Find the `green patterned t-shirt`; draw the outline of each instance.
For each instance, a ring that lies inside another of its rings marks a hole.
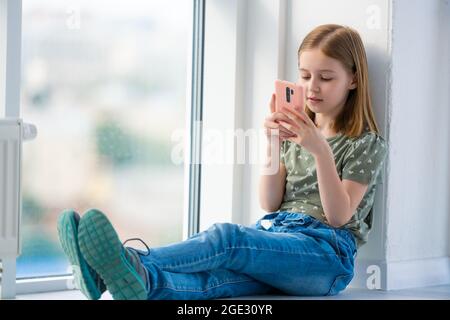
[[[383,183],[381,171],[387,154],[388,147],[386,141],[380,136],[373,132],[365,131],[362,135],[356,138],[350,138],[341,133],[335,136],[326,139],[331,147],[334,157],[338,174],[341,179],[346,179],[369,185],[363,198],[349,222],[342,227],[350,230],[356,238],[358,248],[366,242],[373,220],[373,215],[372,211],[375,193],[379,184]],[[289,211],[306,213],[327,224],[320,198],[314,157],[305,149],[293,142],[285,140],[281,143],[280,160],[286,167],[287,174],[284,197],[279,211]]]

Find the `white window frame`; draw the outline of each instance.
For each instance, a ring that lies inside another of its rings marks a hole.
[[[20,114],[20,98],[21,52],[22,0],[0,0],[0,116],[8,118],[19,118]]]
[[[189,73],[187,74],[186,111],[185,133],[184,158],[184,170],[185,174],[184,185],[183,226],[183,239],[186,239],[199,231],[200,209],[200,200],[201,194],[200,185],[202,165],[201,166],[202,138],[203,98],[204,62],[205,22],[205,11],[206,5],[205,0],[193,0],[193,25],[190,34],[187,60]]]

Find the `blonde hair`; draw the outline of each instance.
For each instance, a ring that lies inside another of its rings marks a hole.
[[[300,62],[300,55],[304,50],[319,49],[327,56],[340,61],[345,69],[353,75],[356,75],[357,87],[350,91],[344,106],[342,110],[335,120],[332,129],[336,132],[341,132],[349,137],[358,137],[368,128],[369,131],[379,134],[379,131],[372,108],[372,104],[369,85],[367,59],[363,43],[357,31],[349,27],[335,24],[325,24],[317,27],[310,32],[303,40],[298,50],[298,65]],[[315,113],[313,113],[306,104],[305,111],[314,122],[315,118]]]

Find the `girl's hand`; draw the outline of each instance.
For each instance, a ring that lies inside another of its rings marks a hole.
[[[297,106],[294,110],[283,107],[281,111],[290,119],[290,122],[280,121],[280,123],[283,127],[287,129],[293,134],[295,134],[295,137],[291,137],[287,139],[300,145],[310,152],[314,156],[320,154],[328,144],[325,137],[323,135],[306,113],[302,106]]]
[[[280,143],[285,140],[291,137],[295,137],[297,135],[279,124],[281,120],[285,121],[287,123],[291,123],[291,121],[286,114],[280,112],[276,112],[275,101],[276,96],[273,92],[271,99],[269,107],[270,107],[270,114],[265,120],[264,124],[266,136],[269,140],[272,135],[278,135]]]

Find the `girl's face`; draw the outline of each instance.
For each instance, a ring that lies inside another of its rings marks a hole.
[[[337,116],[343,107],[348,95],[349,90],[356,88],[356,81],[353,81],[353,75],[345,69],[341,63],[337,60],[324,55],[320,49],[312,49],[314,50],[303,51],[300,55],[299,60],[300,64],[299,77],[297,83],[301,85],[304,89],[309,109],[315,113],[320,113],[333,118]],[[319,101],[315,101],[311,98],[319,99]]]

